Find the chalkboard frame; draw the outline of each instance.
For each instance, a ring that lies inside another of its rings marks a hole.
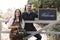
[[[55,10],[56,12],[56,19],[52,19],[55,20],[57,20],[57,12],[58,12],[57,8],[40,8],[38,12],[38,19],[40,20],[44,20],[39,18],[40,16],[39,15],[39,11],[42,10]],[[48,22],[50,20],[49,18]]]

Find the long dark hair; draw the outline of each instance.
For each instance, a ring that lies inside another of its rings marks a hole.
[[[19,10],[20,15],[19,16],[19,23],[23,22],[22,21],[21,13],[20,9],[17,9],[15,11],[14,19],[13,24],[15,22],[16,18],[16,14],[17,10]]]
[[[24,11],[26,11],[26,4],[25,7]]]

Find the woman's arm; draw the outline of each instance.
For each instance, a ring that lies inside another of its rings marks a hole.
[[[14,18],[9,18],[11,19],[7,22],[6,26],[9,28],[10,28],[13,22]]]
[[[11,27],[7,27],[10,29],[18,28],[20,26],[9,26]]]

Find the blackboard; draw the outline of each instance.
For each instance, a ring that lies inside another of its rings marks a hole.
[[[38,16],[39,14],[39,20],[56,20],[57,18],[57,10],[55,9],[40,9],[39,12]]]

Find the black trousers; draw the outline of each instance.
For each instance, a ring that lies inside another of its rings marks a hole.
[[[27,27],[26,25],[24,29],[27,31],[37,31],[35,27],[31,24],[32,25],[28,24],[27,23]],[[33,35],[38,39],[36,40],[41,40],[42,38],[43,37],[39,34],[35,34],[37,35]],[[27,34],[27,36],[29,35],[31,34]]]
[[[37,35],[33,35],[38,39],[36,40],[41,40],[42,38],[43,37],[39,34],[35,34]],[[27,34],[28,37],[30,34]]]
[[[38,39],[36,40],[41,40],[42,38],[43,37],[39,34],[35,34],[37,35],[33,35]]]

